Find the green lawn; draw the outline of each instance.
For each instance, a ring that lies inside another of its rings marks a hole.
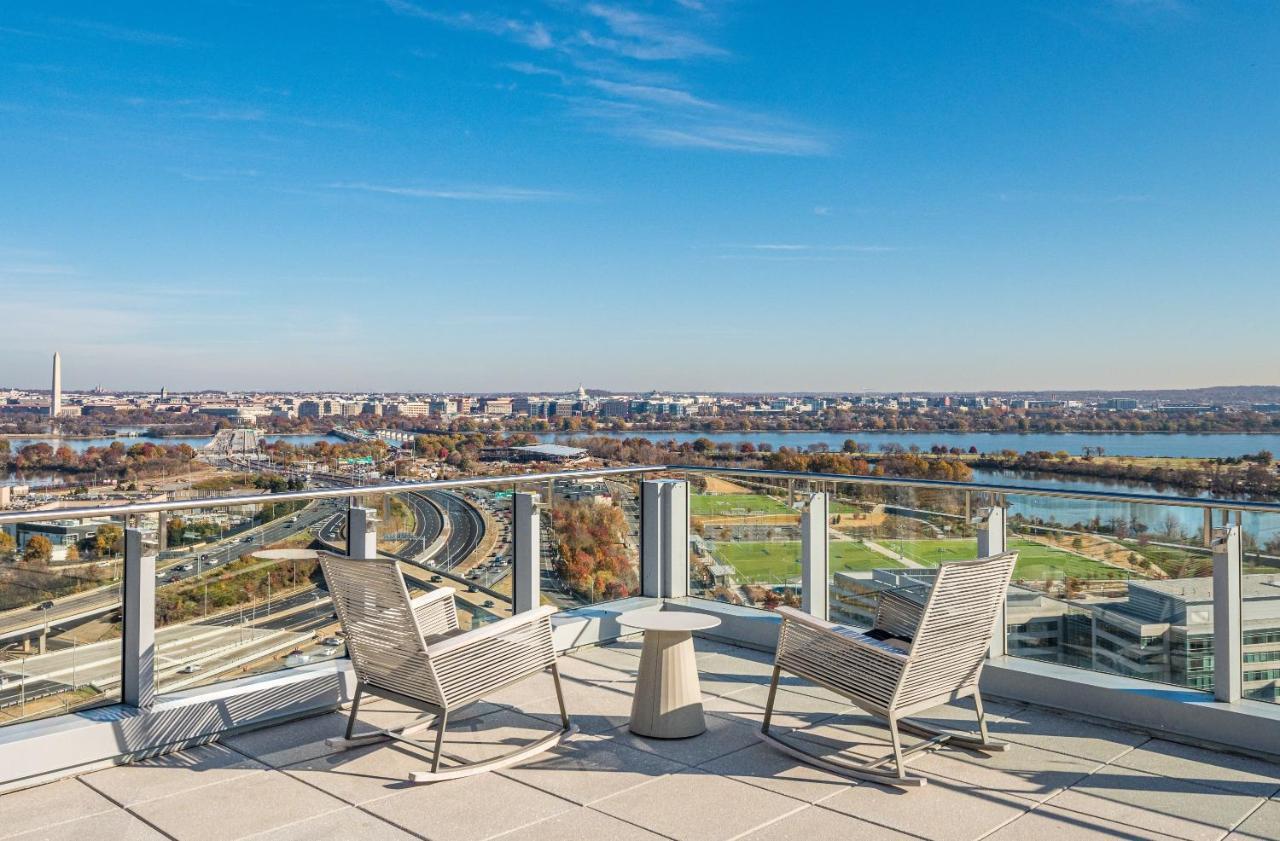
[[[797,514],[797,511],[776,498],[761,494],[691,494],[690,505],[692,514],[696,516],[727,516],[744,511],[748,514]]]
[[[1094,579],[1123,577],[1123,572],[1107,565],[1052,547],[1030,541],[1014,538],[1009,547],[1019,552],[1019,559],[1013,577],[1030,580],[1042,580],[1048,577],[1059,579],[1067,576]],[[969,539],[932,539],[898,540],[881,539],[876,542],[924,565],[934,566],[941,562],[976,558],[976,541]]]
[[[873,538],[878,544],[894,551],[922,565],[933,566],[941,562],[957,560],[970,560],[976,557],[976,539],[879,539]]]
[[[1127,574],[1120,569],[1058,549],[1029,541],[1013,539],[1009,548],[1019,550],[1019,560],[1014,573],[1015,577],[1029,580],[1060,579],[1067,576],[1092,579],[1124,578]]]
[[[900,563],[871,550],[860,541],[833,541],[829,543],[831,573],[842,571],[865,571],[878,568],[897,568],[902,566]]]
[[[719,542],[713,552],[719,562],[733,565],[738,571],[743,582],[760,581],[780,581],[787,577],[797,577],[800,573],[799,561],[801,545],[799,541],[764,542],[744,541],[740,542]],[[831,541],[830,546],[830,564],[832,573],[839,571],[865,571],[877,568],[896,568],[900,564],[854,541]]]
[[[743,541],[717,543],[714,552],[718,562],[732,565],[739,571],[741,582],[776,582],[799,576],[800,541]],[[1062,550],[1025,540],[1014,539],[1009,547],[1019,552],[1019,559],[1014,575],[1015,579],[1039,581],[1048,577],[1059,579],[1067,576],[1092,579],[1124,577],[1122,571]],[[878,543],[926,566],[934,566],[939,562],[973,559],[976,555],[976,542],[970,539],[923,539],[919,540],[879,540]],[[894,568],[902,565],[868,548],[859,541],[834,541],[830,542],[831,573],[842,571],[866,571],[878,568]]]

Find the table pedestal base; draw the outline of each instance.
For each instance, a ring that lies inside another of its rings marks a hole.
[[[701,734],[706,728],[692,638],[690,631],[662,631],[650,629],[645,632],[643,648],[631,714],[630,731],[641,736],[668,739],[685,738]]]

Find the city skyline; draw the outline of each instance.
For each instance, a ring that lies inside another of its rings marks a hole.
[[[6,72],[0,75],[0,189],[0,301],[12,317],[0,382],[42,382],[52,346],[77,359],[69,386],[521,391],[584,381],[631,389],[744,391],[1145,389],[1275,381],[1271,316],[1280,305],[1277,166],[1270,149],[1280,123],[1272,82],[1280,11],[1176,1],[1084,0],[1044,9],[1008,3],[916,15],[838,4],[806,16],[780,6],[723,3],[439,5],[393,0],[295,9],[62,5],[56,15],[36,5],[9,7],[0,33]]]
[[[927,390],[858,388],[839,390],[787,389],[763,391],[720,389],[677,389],[654,387],[639,389],[616,389],[580,383],[575,387],[492,390],[462,389],[457,390],[329,388],[238,388],[200,387],[188,389],[170,389],[165,385],[155,388],[118,388],[98,383],[91,387],[67,390],[71,395],[132,395],[159,394],[160,398],[208,394],[238,395],[242,394],[283,395],[324,394],[362,394],[372,396],[428,394],[494,395],[577,395],[584,398],[589,392],[594,396],[652,394],[733,396],[738,395],[857,395],[928,394],[932,395],[965,394],[1000,396],[1016,395],[1113,396],[1138,395],[1159,402],[1170,394],[1194,395],[1207,399],[1220,399],[1215,393],[1240,392],[1225,403],[1246,404],[1244,397],[1277,399],[1272,393],[1280,392],[1280,385],[1254,384],[1225,384],[1169,389],[1057,389],[1047,388],[1016,390],[1000,389],[953,389]],[[58,417],[63,399],[61,353],[54,350],[50,394],[49,416]],[[44,393],[43,389],[0,383],[0,388],[32,394]]]

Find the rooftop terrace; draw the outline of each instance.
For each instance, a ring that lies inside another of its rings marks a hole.
[[[578,651],[562,660],[568,704],[583,733],[574,740],[524,765],[465,779],[428,785],[409,784],[408,771],[424,766],[424,755],[392,743],[336,753],[323,740],[341,734],[346,717],[334,712],[230,736],[184,751],[0,796],[0,839],[147,839],[425,839],[463,841],[493,838],[727,841],[731,839],[1026,839],[1030,838],[1221,839],[1280,839],[1280,766],[1259,760],[1201,749],[1024,705],[988,701],[994,734],[1015,744],[1009,752],[985,756],[945,747],[912,763],[931,782],[910,793],[869,783],[855,784],[788,758],[757,741],[771,660],[768,654],[701,639],[696,642],[709,728],[702,736],[670,742],[631,736],[627,724],[640,647],[632,640]],[[542,735],[555,716],[554,689],[547,678],[525,682],[472,706],[450,730],[449,752],[458,759],[480,760]],[[860,753],[881,753],[883,731],[835,696],[797,680],[784,681],[775,720],[819,754],[844,746]],[[381,699],[369,703],[364,726],[396,726],[414,713]],[[972,721],[971,710],[942,708],[935,716]]]

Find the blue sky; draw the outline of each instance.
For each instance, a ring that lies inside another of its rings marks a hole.
[[[964,4],[559,0],[464,5],[413,0],[334,0],[312,3],[5,3],[0,12],[0,310],[6,314],[0,385],[43,385],[53,349],[59,349],[69,388],[365,388],[377,390],[629,389],[800,390],[1154,387],[1279,382],[1276,323],[1280,291],[1280,6],[1270,3],[1121,0]]]

